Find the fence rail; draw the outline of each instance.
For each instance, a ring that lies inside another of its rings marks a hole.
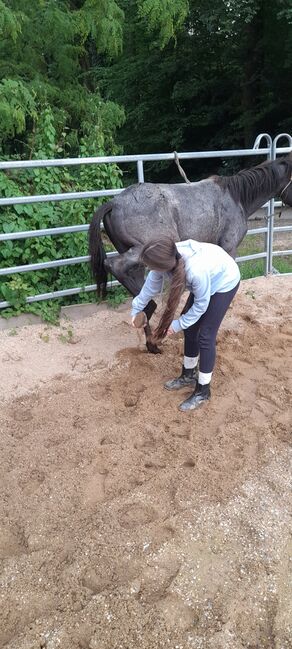
[[[4,170],[19,169],[28,169],[46,167],[65,167],[91,164],[105,164],[112,163],[121,164],[136,163],[137,177],[138,182],[144,182],[144,162],[175,160],[176,152],[160,154],[143,154],[133,155],[59,159],[16,161],[0,161],[0,169]],[[269,134],[263,133],[256,138],[253,148],[249,149],[196,152],[186,152],[178,154],[180,160],[192,159],[192,160],[254,156],[266,156],[268,160],[274,160],[278,154],[289,153],[292,149],[292,136],[285,133],[279,133],[273,140]],[[266,234],[266,250],[260,253],[238,257],[236,262],[241,263],[249,260],[266,259],[265,270],[266,274],[273,272],[273,257],[292,255],[292,250],[273,250],[273,233],[292,231],[292,226],[286,226],[274,227],[274,208],[282,204],[272,199],[262,207],[267,210],[267,226],[248,230],[247,235]],[[99,197],[114,196],[120,193],[124,189],[109,189],[107,190],[100,190],[27,196],[20,196],[5,198],[0,198],[0,207],[18,204],[25,204],[56,201],[76,200]],[[89,226],[85,224],[8,233],[0,234],[0,241],[10,241],[32,237],[53,236],[87,231]],[[0,269],[0,276],[8,275],[88,262],[90,256],[82,256],[58,260],[10,267]],[[77,287],[31,296],[26,299],[27,303],[58,298],[95,290],[96,285],[92,284],[84,287]],[[279,147],[278,143],[280,139],[288,140],[288,146]],[[3,300],[0,304],[0,309],[10,306],[9,302]],[[119,282],[115,281],[110,282],[110,286],[116,286]],[[113,256],[118,253],[110,252],[107,256]],[[263,140],[266,146],[260,146]]]

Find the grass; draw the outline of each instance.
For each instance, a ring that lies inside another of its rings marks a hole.
[[[265,237],[264,233],[259,235],[247,235],[237,250],[237,257],[259,253],[265,251]],[[262,259],[250,260],[239,264],[242,279],[249,279],[253,277],[261,276],[265,274],[266,262],[265,258]],[[283,257],[273,257],[273,267],[280,273],[292,273],[292,256],[285,256]]]

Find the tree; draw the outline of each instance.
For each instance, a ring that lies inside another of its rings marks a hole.
[[[273,134],[282,129],[289,130],[292,125],[290,102],[292,78],[292,24],[290,0],[214,0],[211,5],[203,0],[189,0],[189,3],[128,0],[123,0],[121,6],[125,13],[125,26],[124,49],[117,60],[99,72],[107,96],[122,103],[125,109],[126,121],[120,133],[120,142],[128,152],[141,151],[191,150],[251,146],[258,132],[268,130]],[[172,27],[163,27],[169,18]]]
[[[113,135],[123,119],[123,111],[111,103],[106,105],[99,92],[95,70],[100,54],[106,54],[111,57],[121,51],[122,44],[123,12],[114,0],[32,0],[28,3],[18,0],[10,0],[9,4],[0,0],[0,32],[2,36],[0,43],[0,138],[3,154],[33,155],[34,146],[33,135],[38,117],[45,108],[50,106],[54,113],[57,130],[60,136],[67,128],[66,149],[68,154],[76,152],[80,138],[98,125],[100,133],[104,132],[105,139],[108,149],[113,145]]]

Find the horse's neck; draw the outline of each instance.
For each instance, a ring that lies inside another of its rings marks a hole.
[[[276,195],[277,191],[277,189],[268,194],[262,192],[256,197],[254,199],[250,204],[246,206],[245,211],[246,217],[247,219],[259,209],[267,202]]]
[[[262,207],[266,203],[277,195],[279,195],[284,185],[284,179],[278,178],[273,181],[268,189],[264,189],[259,185],[259,190],[251,200],[247,204],[246,202],[244,208],[245,210],[245,214],[247,219],[256,211]]]

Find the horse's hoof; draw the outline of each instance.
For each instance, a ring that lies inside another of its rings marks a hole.
[[[148,352],[155,354],[160,354],[162,353],[161,349],[158,348],[158,346],[152,343],[147,341],[146,344],[146,345]]]

